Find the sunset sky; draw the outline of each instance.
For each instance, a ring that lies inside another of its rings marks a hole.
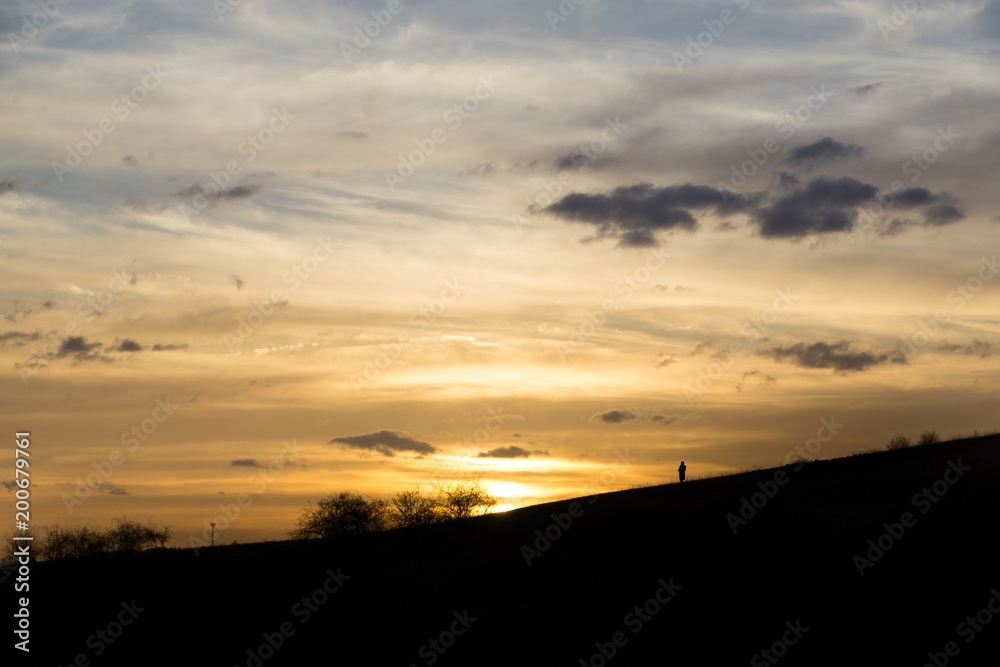
[[[829,459],[934,428],[943,436],[1000,426],[1000,191],[997,181],[1000,146],[1000,2],[968,2],[565,1],[111,2],[6,2],[0,13],[0,254],[0,420],[6,433],[30,430],[35,525],[106,525],[122,515],[169,525],[183,547],[243,492],[252,500],[219,536],[221,542],[284,538],[302,507],[326,492],[350,490],[379,495],[476,476],[509,507],[674,480],[682,458],[691,477],[779,462],[818,434],[824,439],[812,456]],[[10,487],[13,464],[0,477]]]

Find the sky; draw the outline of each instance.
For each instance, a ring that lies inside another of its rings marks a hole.
[[[541,1],[51,1],[5,3],[0,11],[0,369],[0,420],[6,433],[30,432],[34,525],[107,525],[123,515],[172,527],[177,547],[192,545],[216,521],[219,542],[284,538],[307,503],[342,489],[385,497],[397,491],[476,478],[501,501],[497,510],[675,480],[682,459],[690,479],[805,457],[834,458],[935,429],[942,437],[996,427],[1000,389],[1000,195],[997,184],[1000,2]],[[13,504],[13,463],[0,476]]]

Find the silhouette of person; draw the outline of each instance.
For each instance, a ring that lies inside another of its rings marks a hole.
[[[678,469],[679,479],[682,484],[685,480],[686,470],[686,466],[683,460]]]

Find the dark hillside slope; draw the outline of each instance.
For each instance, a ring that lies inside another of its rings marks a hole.
[[[923,665],[953,641],[956,665],[994,664],[1000,642],[1000,618],[975,630],[958,624],[986,607],[1000,583],[996,535],[1000,520],[1000,437],[992,436],[685,483],[612,493],[459,522],[337,540],[252,544],[193,551],[178,550],[37,564],[32,575],[39,584],[31,605],[38,611],[33,656],[48,665],[69,664],[82,653],[96,665],[178,664],[217,665],[600,665]],[[114,620],[133,599],[144,609],[110,646],[87,637]],[[763,506],[734,533],[726,514],[739,514],[742,497]],[[861,577],[855,560],[881,538],[884,554],[874,552]],[[522,546],[538,547],[529,567]],[[314,612],[301,604],[302,596],[313,596]]]

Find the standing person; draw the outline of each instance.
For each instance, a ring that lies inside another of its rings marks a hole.
[[[686,471],[686,466],[683,460],[678,469],[679,479],[682,484],[685,481]]]

